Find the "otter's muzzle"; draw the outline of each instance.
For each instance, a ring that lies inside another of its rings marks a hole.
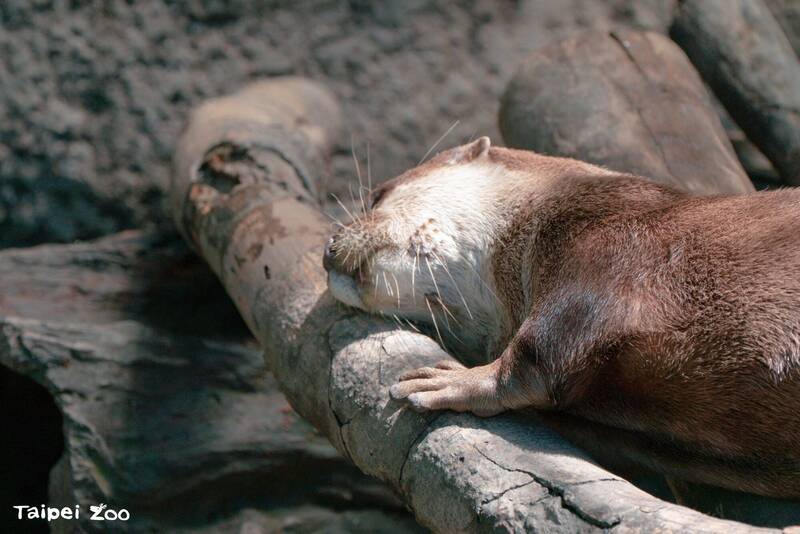
[[[333,251],[333,247],[335,240],[332,236],[327,242],[324,248],[323,257],[323,266],[325,270],[329,272],[335,269],[335,256]]]
[[[323,253],[323,267],[328,273],[328,288],[336,299],[345,304],[356,308],[365,309],[360,294],[356,280],[352,276],[343,273],[337,270],[336,259],[334,251],[335,237],[331,237],[326,244]]]

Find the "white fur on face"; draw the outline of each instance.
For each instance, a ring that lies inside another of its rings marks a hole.
[[[497,302],[490,284],[489,259],[492,244],[499,228],[499,190],[497,182],[506,179],[501,169],[482,159],[470,162],[439,166],[425,176],[399,184],[387,194],[373,214],[375,223],[355,226],[342,232],[362,232],[360,236],[349,236],[353,242],[368,240],[370,233],[379,234],[392,245],[379,247],[364,261],[356,279],[333,272],[329,277],[329,287],[336,298],[345,303],[369,311],[394,315],[432,324],[444,336],[452,336],[469,345],[476,345],[487,335],[497,317]]]
[[[336,256],[348,274],[332,273],[329,277],[329,287],[336,298],[349,305],[372,312],[398,316],[434,325],[442,338],[450,336],[478,352],[512,330],[514,317],[503,317],[507,311],[497,298],[492,267],[495,244],[508,237],[505,233],[516,214],[527,213],[542,195],[567,173],[613,174],[608,170],[575,160],[545,157],[528,152],[506,155],[517,162],[513,165],[503,164],[503,148],[492,148],[496,157],[490,155],[490,140],[484,137],[469,144],[443,152],[405,178],[401,176],[375,209],[337,234]],[[531,266],[524,263],[519,266],[521,277]],[[524,294],[527,289],[522,278],[518,290]],[[515,247],[527,247],[527,243],[515,243]]]
[[[331,270],[328,274],[328,287],[335,298],[346,305],[367,311],[361,299],[360,293],[355,279],[350,276]]]

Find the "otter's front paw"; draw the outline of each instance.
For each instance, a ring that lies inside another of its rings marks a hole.
[[[435,367],[424,367],[406,373],[400,377],[400,381],[390,388],[390,394],[393,399],[406,401],[414,410],[421,412],[431,410],[443,410],[447,409],[461,412],[468,411],[482,417],[488,417],[504,411],[498,396],[496,365],[491,365],[468,368],[452,360],[439,362]]]

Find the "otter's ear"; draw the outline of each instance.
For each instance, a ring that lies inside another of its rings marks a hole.
[[[483,136],[478,139],[468,144],[462,146],[458,148],[452,162],[455,163],[466,163],[485,156],[488,154],[491,142],[488,136]]]
[[[491,143],[489,136],[483,136],[478,139],[467,146],[470,160],[479,158],[484,156],[488,154]]]

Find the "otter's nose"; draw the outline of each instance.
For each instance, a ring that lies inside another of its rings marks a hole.
[[[330,271],[334,269],[335,265],[335,258],[333,248],[335,241],[335,236],[329,239],[326,244],[324,248],[323,259],[323,266],[326,271]]]

